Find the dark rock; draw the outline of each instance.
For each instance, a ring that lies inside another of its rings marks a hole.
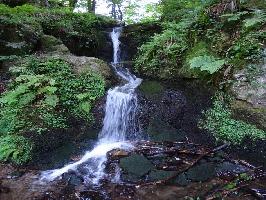
[[[195,181],[197,182],[202,181],[206,181],[211,178],[215,176],[216,173],[215,168],[216,167],[214,163],[210,163],[206,162],[198,165],[192,168],[187,171],[187,178],[191,180],[191,181]]]
[[[162,27],[157,23],[142,23],[144,24],[139,23],[141,24],[136,24],[125,26],[122,33],[120,38],[122,45],[122,52],[126,52],[127,53],[122,55],[123,60],[132,60],[135,56],[137,53],[139,47],[146,42],[150,40],[152,36],[153,36],[157,33],[159,33],[162,31]]]
[[[131,181],[135,181],[145,175],[150,171],[156,168],[154,166],[148,159],[141,155],[133,154],[133,155],[121,159],[119,164],[123,171],[123,173],[127,175],[128,176],[124,176]]]
[[[122,158],[123,157],[127,157],[129,154],[130,153],[126,151],[121,149],[115,149],[109,152],[108,153],[108,157],[113,160],[116,159]]]
[[[186,173],[181,173],[181,174],[177,176],[173,182],[177,184],[182,186],[186,186],[192,182],[187,178]]]
[[[186,100],[184,96],[184,95],[177,91],[166,91],[163,96],[162,101],[161,99],[161,104],[159,109],[162,115],[162,119],[165,119],[168,123],[174,125],[175,127],[175,124],[180,124],[181,120],[183,119],[184,113],[184,107],[186,104]]]
[[[150,172],[148,176],[148,180],[149,179],[152,181],[164,180],[174,175],[175,173],[174,171],[170,171],[158,170],[154,170]]]
[[[221,174],[227,173],[238,174],[243,173],[249,170],[247,169],[249,168],[247,168],[243,166],[228,162],[224,162],[219,164],[218,164],[216,168],[216,172],[218,175]]]
[[[160,142],[167,141],[183,141],[186,139],[184,134],[173,127],[164,122],[156,118],[152,120],[151,121],[147,130],[147,134],[149,135],[149,139],[152,141]]]
[[[0,54],[3,55],[9,56],[10,55],[23,55],[33,53],[37,48],[38,42],[40,37],[42,33],[42,28],[38,25],[25,25],[8,24],[2,23],[0,18],[0,49]]]

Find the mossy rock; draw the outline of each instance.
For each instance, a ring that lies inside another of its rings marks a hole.
[[[236,119],[237,118],[243,120],[252,124],[254,124],[259,128],[265,131],[266,131],[266,108],[264,107],[258,108],[254,107],[246,101],[235,100],[231,103],[231,107],[233,111],[233,113]]]
[[[63,43],[60,39],[55,38],[54,36],[48,35],[42,35],[42,37],[40,39],[41,43],[41,47],[42,51],[47,52],[65,53],[68,53],[69,51],[68,49]]]
[[[12,25],[2,24],[0,19],[0,31],[1,29],[0,36],[0,54],[8,56],[9,55],[21,55],[30,54],[34,52],[37,47],[39,38],[40,38],[41,32],[42,32],[41,27],[29,26],[17,26],[16,24]]]
[[[143,93],[145,97],[150,98],[155,98],[161,96],[164,90],[164,86],[160,83],[156,81],[152,81],[146,80],[148,81],[143,81],[139,88],[142,93]]]
[[[106,62],[100,59],[92,57],[78,56],[76,56],[71,54],[68,54],[64,55],[59,55],[55,56],[58,57],[64,60],[72,65],[75,72],[80,74],[89,70],[91,70],[94,72],[101,74],[105,79],[105,80],[109,86],[112,84],[115,79],[113,77],[113,73],[111,69]]]

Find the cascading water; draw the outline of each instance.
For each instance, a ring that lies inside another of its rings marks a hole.
[[[137,102],[137,97],[134,90],[139,86],[142,80],[134,76],[126,69],[120,66],[120,43],[119,38],[122,30],[121,26],[113,29],[111,36],[113,44],[113,61],[112,65],[117,75],[126,82],[124,85],[113,88],[108,91],[103,127],[99,135],[99,140],[93,150],[86,152],[84,156],[77,162],[69,164],[62,168],[58,169],[45,171],[41,175],[41,181],[52,181],[59,177],[63,174],[71,170],[74,170],[84,178],[85,182],[97,185],[101,179],[105,177],[104,168],[105,170],[105,163],[107,160],[107,152],[117,148],[124,149],[130,149],[134,146],[127,141],[134,138],[138,132],[138,123],[136,118]],[[119,174],[118,173],[114,179],[118,179]]]

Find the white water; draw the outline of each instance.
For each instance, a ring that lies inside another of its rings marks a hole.
[[[119,39],[122,29],[120,28],[114,28],[111,34],[113,45],[113,61],[112,66],[119,77],[123,79],[126,83],[109,90],[108,93],[106,102],[105,115],[103,128],[99,134],[99,140],[96,145],[91,151],[87,151],[83,157],[78,161],[64,166],[63,168],[45,171],[41,175],[40,181],[49,182],[61,177],[65,173],[71,170],[73,170],[82,175],[86,183],[97,185],[101,179],[105,177],[105,163],[107,159],[106,153],[117,148],[128,150],[133,148],[133,145],[127,140],[134,139],[138,133],[138,123],[136,118],[137,102],[137,97],[134,90],[139,86],[142,80],[134,76],[126,69],[119,67],[120,57],[120,43]],[[118,181],[119,179],[119,169],[116,169],[117,173],[113,180]]]

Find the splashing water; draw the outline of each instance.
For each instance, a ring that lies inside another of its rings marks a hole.
[[[120,43],[119,38],[122,30],[121,26],[113,29],[111,36],[113,44],[113,61],[112,65],[117,75],[126,82],[124,85],[115,87],[115,88],[109,90],[107,96],[104,121],[102,130],[99,134],[99,140],[93,150],[87,151],[83,157],[78,161],[67,165],[62,168],[53,170],[44,171],[41,175],[40,180],[47,182],[54,180],[70,170],[77,171],[82,171],[82,175],[86,183],[90,183],[98,186],[100,180],[106,176],[105,171],[105,163],[107,159],[106,153],[117,148],[128,150],[133,148],[133,145],[128,141],[136,138],[139,133],[138,122],[136,117],[137,105],[138,107],[137,97],[134,90],[141,84],[141,79],[137,78],[126,69],[120,66],[119,67],[120,57]],[[119,170],[117,169],[116,174],[113,180],[118,181],[119,179]]]

